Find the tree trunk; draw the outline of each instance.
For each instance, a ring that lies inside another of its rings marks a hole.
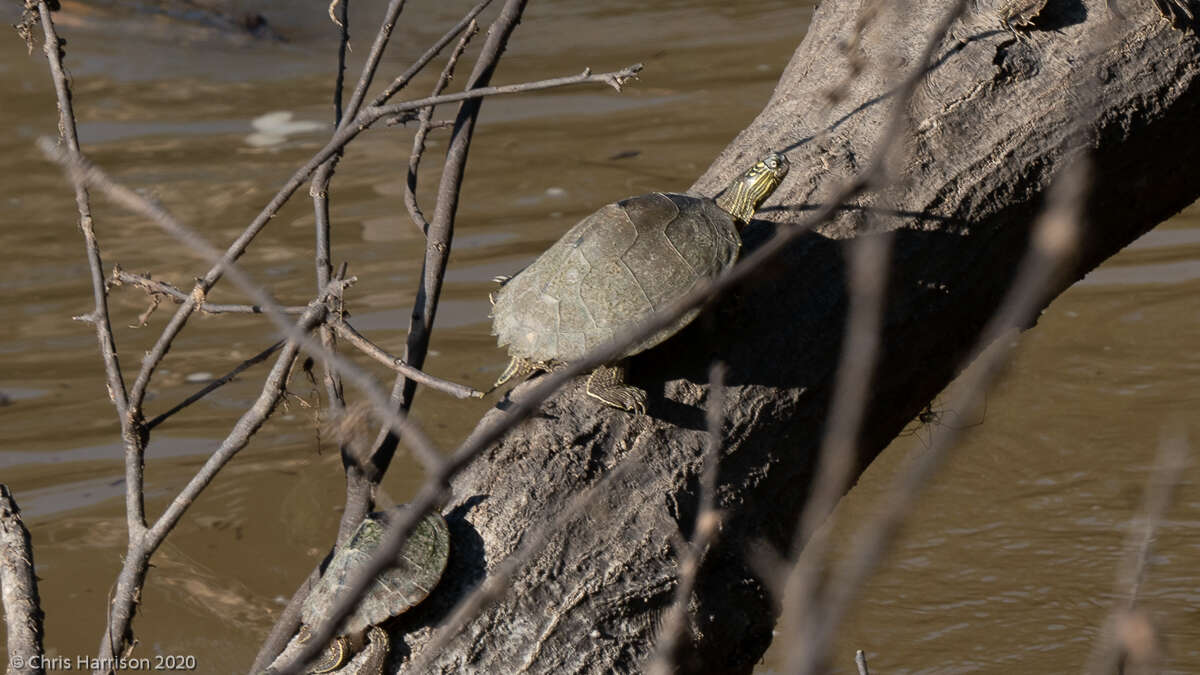
[[[631,379],[649,391],[648,415],[636,418],[587,398],[580,378],[453,480],[449,514],[454,539],[451,567],[429,602],[402,618],[396,641],[433,662],[435,672],[620,672],[638,669],[652,651],[653,637],[677,582],[677,545],[691,535],[705,445],[706,371],[712,358],[729,363],[717,499],[726,519],[689,605],[692,636],[682,666],[690,672],[748,672],[767,647],[778,608],[747,560],[757,545],[787,550],[814,471],[843,335],[847,299],[841,241],[869,231],[892,231],[894,244],[879,364],[860,444],[860,471],[965,364],[961,362],[1011,282],[1041,201],[1052,179],[1086,148],[1092,153],[1094,178],[1081,249],[1061,287],[1046,289],[1046,301],[1139,235],[1198,198],[1200,181],[1177,164],[1200,153],[1200,60],[1195,27],[1172,27],[1149,0],[1126,0],[1109,11],[1104,0],[1051,0],[1034,25],[1017,39],[987,7],[971,7],[937,49],[932,68],[908,105],[908,129],[895,145],[890,187],[864,194],[838,210],[834,220],[796,242],[775,265],[663,346],[632,359]],[[775,224],[802,219],[872,161],[904,75],[917,66],[930,33],[950,4],[939,0],[909,0],[898,14],[883,8],[848,55],[857,18],[870,1],[826,0],[763,112],[718,158],[693,189],[710,196],[767,148],[787,152],[792,172],[744,235],[749,249],[769,237]],[[554,529],[490,604],[438,654],[422,655],[434,625],[528,536],[566,511],[570,503],[631,457],[637,464],[611,481],[586,508]],[[860,76],[850,78],[851,58],[864,64]]]

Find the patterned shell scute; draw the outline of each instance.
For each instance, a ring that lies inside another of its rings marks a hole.
[[[449,555],[449,533],[443,517],[434,511],[419,522],[397,556],[395,565],[383,571],[373,580],[356,609],[346,617],[338,631],[338,635],[356,635],[392,617],[403,613],[423,601],[438,583],[445,569]],[[332,607],[356,570],[366,563],[378,548],[390,519],[396,517],[398,510],[371,514],[363,521],[345,546],[338,549],[321,577],[314,586],[302,608],[302,620],[305,625],[315,626]]]
[[[713,278],[735,261],[742,243],[732,218],[710,199],[680,194],[652,193],[607,205],[578,223],[537,260],[501,288],[495,297],[494,328],[501,346],[507,345],[511,355],[539,362],[575,360],[643,318],[688,292],[698,280]],[[659,344],[691,322],[699,312],[695,310],[624,354],[629,356]]]

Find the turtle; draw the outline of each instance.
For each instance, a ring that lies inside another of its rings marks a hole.
[[[734,181],[717,199],[691,194],[654,192],[610,203],[578,222],[531,264],[512,277],[498,277],[501,287],[491,296],[493,333],[512,358],[492,390],[517,377],[559,368],[618,335],[658,309],[683,296],[699,282],[713,278],[735,263],[741,247],[740,231],[787,174],[790,162],[781,154],[770,151]],[[588,376],[586,394],[612,407],[644,415],[646,392],[625,383],[624,359],[662,343],[696,318],[700,310],[694,309],[651,337],[627,349],[616,361],[599,366]]]
[[[390,647],[388,633],[378,625],[417,606],[427,597],[442,577],[449,558],[450,540],[447,524],[441,514],[433,511],[417,524],[398,554],[394,565],[380,573],[367,589],[355,609],[342,622],[335,637],[316,661],[309,664],[309,673],[329,673],[342,668],[368,641],[370,648],[366,673],[381,673]],[[302,625],[299,636],[300,643],[307,641],[310,627],[319,623],[329,611],[353,575],[377,550],[389,524],[406,505],[374,513],[365,518],[345,544],[337,549],[319,580],[314,585],[301,610]]]

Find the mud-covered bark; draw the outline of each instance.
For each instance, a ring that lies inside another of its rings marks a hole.
[[[691,533],[704,445],[705,368],[714,357],[729,363],[725,434],[716,501],[727,517],[690,602],[693,636],[684,669],[697,672],[748,672],[769,643],[776,607],[747,560],[755,546],[785,550],[808,492],[842,339],[846,300],[842,240],[874,230],[894,231],[894,251],[880,360],[860,449],[861,470],[959,369],[981,326],[997,306],[1026,247],[1030,224],[1053,177],[1086,147],[1094,154],[1094,181],[1082,248],[1067,284],[1200,195],[1200,182],[1187,162],[1200,151],[1200,51],[1194,27],[1173,28],[1148,0],[1125,0],[1109,11],[1104,0],[1053,0],[1021,41],[1003,27],[984,1],[954,27],[908,109],[911,125],[891,163],[893,184],[840,209],[835,221],[798,241],[778,263],[733,297],[724,299],[677,337],[632,361],[631,380],[649,391],[649,415],[635,418],[586,397],[580,379],[455,478],[448,512],[453,536],[452,566],[430,600],[395,627],[394,661],[411,654],[431,659],[435,672],[617,672],[637,670],[651,652],[654,632],[676,584],[676,546]],[[902,76],[915,66],[929,33],[949,4],[939,0],[909,0],[901,18],[885,10],[866,30],[860,48],[865,71],[846,85],[850,61],[838,46],[848,42],[864,1],[826,0],[762,114],[725,151],[693,188],[710,195],[767,148],[787,152],[793,170],[745,235],[748,248],[768,237],[776,223],[799,221],[871,161]],[[640,463],[614,479],[593,504],[554,529],[502,593],[438,654],[423,654],[433,626],[446,621],[448,609],[539,528],[560,518],[574,498],[599,483],[612,468],[631,459]],[[842,100],[830,108],[827,95],[841,89]],[[1047,289],[1047,302],[1062,288]]]

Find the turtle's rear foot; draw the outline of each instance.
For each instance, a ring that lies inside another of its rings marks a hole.
[[[512,379],[525,377],[537,369],[527,360],[516,357],[513,357],[505,369],[490,389],[485,394],[489,394]]]
[[[1181,28],[1196,21],[1196,14],[1194,10],[1190,5],[1189,0],[1153,0],[1160,13],[1176,27]]]
[[[625,370],[623,366],[599,366],[589,377],[586,384],[586,394],[610,406],[638,414],[646,414],[646,393],[641,389],[625,384]]]
[[[308,669],[305,673],[316,674],[330,673],[341,668],[350,660],[352,650],[349,640],[343,636],[338,636],[331,640],[318,657],[308,664]],[[303,644],[309,641],[311,633],[308,626],[302,625],[297,636],[298,643]]]

